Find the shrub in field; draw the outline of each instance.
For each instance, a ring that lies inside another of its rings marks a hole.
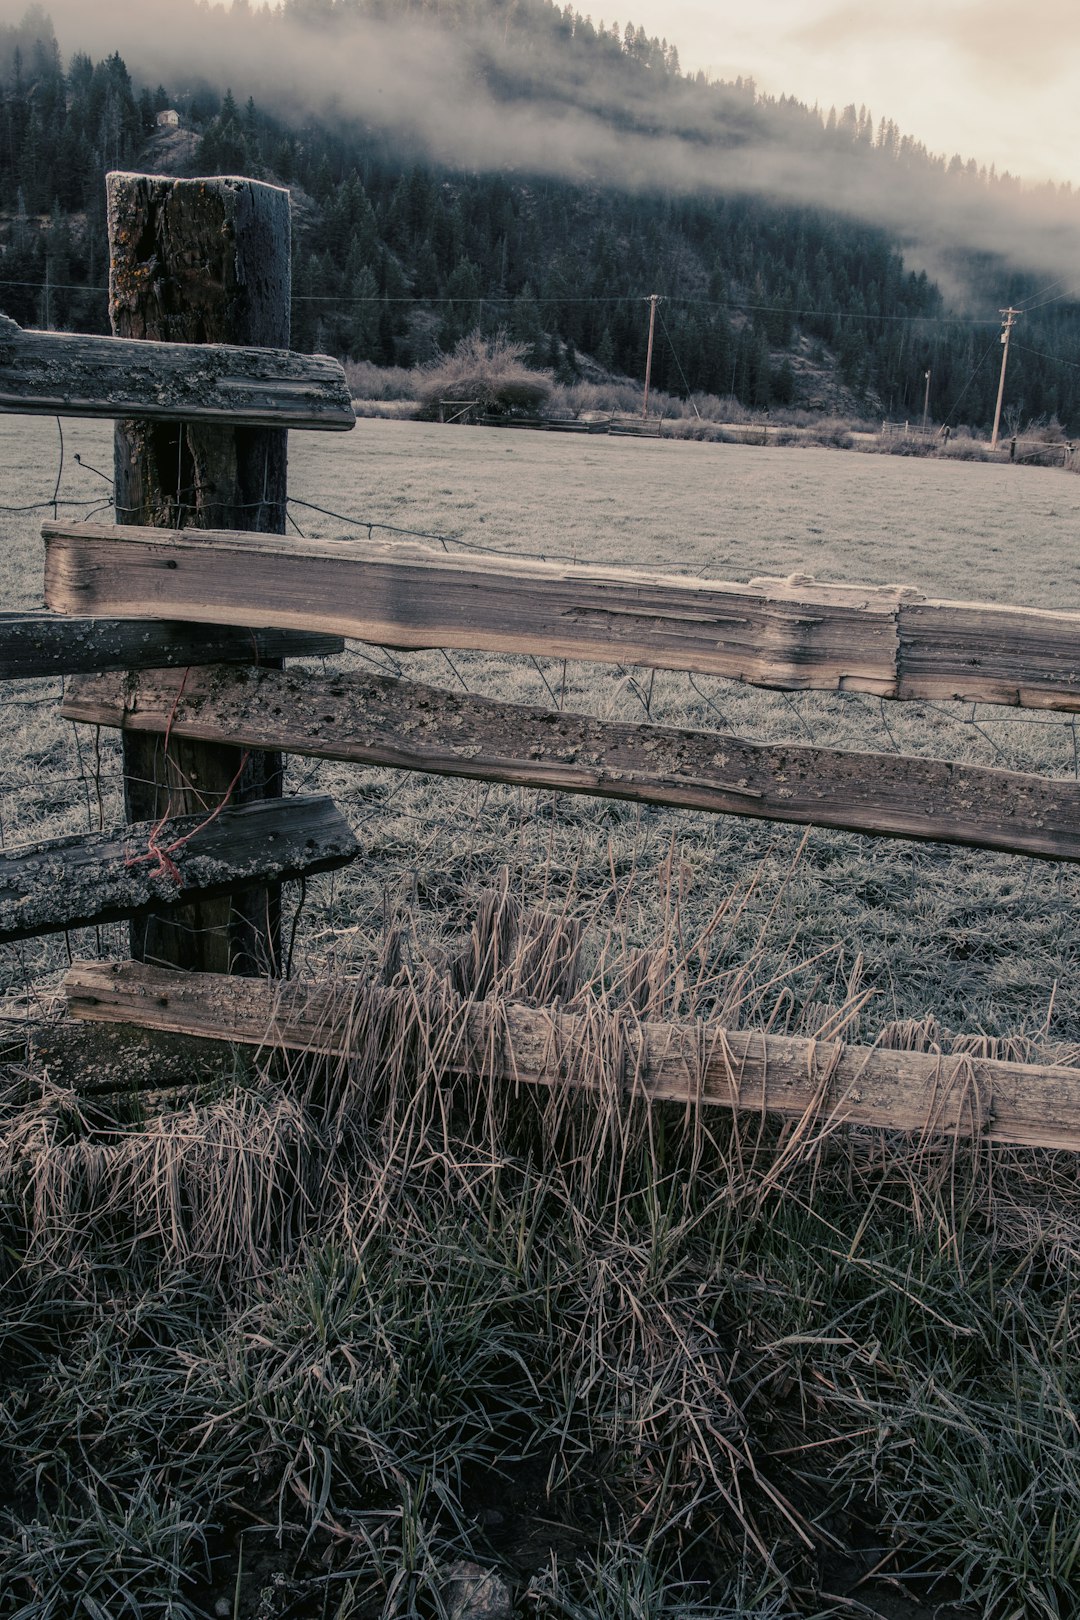
[[[450,355],[441,356],[417,373],[416,393],[426,414],[435,414],[441,401],[472,402],[488,414],[536,414],[550,397],[552,385],[549,377],[525,364],[528,345],[512,342],[502,333],[490,339],[475,331],[461,340]]]
[[[1030,421],[1019,436],[1050,446],[1064,445],[1068,436],[1056,415],[1048,417],[1044,415]]]
[[[642,388],[634,382],[614,380],[602,383],[581,381],[571,384],[556,384],[551,391],[550,406],[552,414],[563,416],[618,413],[640,413],[643,394]]]
[[[400,421],[415,420],[417,416],[417,402],[412,393],[408,398],[396,399],[376,399],[356,397],[352,402],[355,416],[359,419],[376,419]]]
[[[988,444],[976,439],[969,434],[958,433],[945,442],[939,440],[933,441],[935,452],[944,459],[969,462],[983,462],[995,459]]]
[[[663,436],[688,441],[711,443],[736,443],[741,441],[740,433],[711,420],[688,417],[677,419],[666,419],[663,425]]]
[[[387,402],[416,400],[416,373],[414,369],[401,367],[379,367],[367,361],[346,361],[344,368],[350,395],[354,400]]]
[[[800,429],[789,442],[805,445],[816,445],[844,449],[851,449],[853,444],[852,433],[861,429],[860,423],[841,418],[826,417],[818,419],[808,424],[792,424]]]

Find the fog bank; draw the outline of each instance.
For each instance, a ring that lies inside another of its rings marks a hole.
[[[752,192],[780,202],[837,210],[888,228],[901,239],[910,262],[941,276],[953,251],[997,253],[1016,268],[1080,284],[1080,196],[1065,189],[983,185],[968,175],[943,173],[918,160],[893,159],[866,146],[828,142],[804,111],[771,103],[754,105],[746,94],[720,84],[707,93],[664,77],[588,71],[583,54],[491,25],[482,32],[442,27],[426,19],[306,21],[261,11],[240,15],[179,0],[93,0],[52,0],[48,5],[65,58],[77,49],[98,57],[118,49],[136,78],[180,93],[202,79],[287,120],[340,115],[401,138],[450,168],[554,177],[582,184],[682,193]]]

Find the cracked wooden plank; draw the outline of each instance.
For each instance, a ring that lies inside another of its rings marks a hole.
[[[46,602],[60,613],[169,618],[325,631],[397,648],[470,648],[701,672],[765,686],[862,691],[891,697],[896,689],[897,595],[894,589],[807,585],[795,597],[774,583],[728,584],[612,568],[549,564],[504,557],[449,556],[423,547],[354,540],[325,542],[212,530],[200,531],[46,523]]]
[[[22,329],[8,317],[0,315],[0,411],[86,417],[270,426],[295,429],[350,430],[356,422],[342,365],[329,357],[304,355],[287,350],[207,344],[194,347],[186,344]]]
[[[980,604],[913,600],[900,605],[898,698],[905,699],[967,700],[1015,707],[1080,712],[1080,614]]]
[[[179,667],[233,661],[264,662],[285,657],[314,658],[336,655],[344,650],[343,638],[297,632],[196,625],[164,621],[75,619],[46,612],[0,613],[0,679],[38,678],[129,669]]]
[[[331,798],[295,797],[226,810],[207,825],[205,815],[177,818],[158,829],[151,823],[130,825],[118,832],[61,838],[0,852],[0,943],[129,918],[253,887],[345,866],[360,852],[356,840]],[[162,861],[151,849],[166,852]]]
[[[503,783],[912,839],[953,843],[1071,861],[1080,860],[1080,783],[940,760],[785,744],[761,744],[725,734],[605,721],[360,673],[277,672],[220,667],[189,672],[78,678],[68,683],[62,713],[69,719],[131,730],[229,741],[249,747]]]
[[[199,534],[46,522],[46,601],[59,613],[171,618],[325,631],[401,649],[460,648],[694,671],[755,685],[789,690],[858,691],[892,699],[955,699],[1080,712],[1080,614],[1017,607],[926,600],[908,587],[825,584],[800,576],[732,583],[598,566],[551,564],[503,556],[447,555],[424,547],[359,540],[299,541],[216,530]]]
[[[478,1082],[601,1090],[661,1101],[797,1119],[816,1135],[852,1125],[915,1133],[923,1137],[966,1136],[1021,1145],[1080,1150],[1080,1070],[900,1051],[728,1029],[714,1023],[643,1021],[631,1014],[597,1006],[582,1013],[505,1002],[450,1002],[446,991],[427,1008],[414,985],[405,993],[372,985],[272,983],[168,972],[133,963],[92,962],[75,964],[63,982],[69,1010],[76,1018],[337,1058],[363,1052],[365,1061],[428,1062],[435,1076],[460,1073]],[[431,1017],[438,1018],[439,1041],[423,1038]]]

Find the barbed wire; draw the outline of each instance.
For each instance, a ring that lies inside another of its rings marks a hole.
[[[467,551],[503,557],[509,560],[522,558],[541,562],[562,561],[581,564],[580,554],[548,550],[536,551],[523,547],[501,547],[438,531],[415,529],[360,515],[347,514],[291,496],[286,500],[289,507],[298,506],[345,523],[352,527],[368,530],[369,538],[373,538],[373,531],[387,532],[404,537],[438,542],[446,552],[453,545]],[[667,570],[678,573],[685,572],[685,561],[649,559],[634,565],[637,570]]]

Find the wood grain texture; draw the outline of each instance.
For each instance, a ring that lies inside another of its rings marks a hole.
[[[327,676],[300,669],[281,672],[220,667],[190,672],[185,681],[177,672],[77,678],[69,683],[62,711],[66,719],[161,734],[170,722],[173,736],[228,738],[244,746],[484,780],[914,839],[954,843],[1072,861],[1080,860],[1080,783],[902,755],[851,752],[800,745],[764,745],[725,734],[609,722],[352,672]]]
[[[617,1091],[649,1099],[802,1119],[815,1132],[856,1125],[934,1136],[978,1136],[993,1141],[1080,1151],[1080,1069],[1010,1064],[962,1056],[945,1057],[730,1030],[709,1022],[659,1023],[600,1008],[581,1014],[501,1002],[462,1002],[440,1028],[456,1032],[442,1043],[439,1070],[490,1082]],[[410,1019],[422,1026],[414,991],[402,993],[371,986],[270,984],[163,972],[132,963],[76,963],[63,982],[70,1012],[77,1018],[337,1057],[363,1051],[368,1062],[382,1040],[407,1045]]]
[[[899,699],[949,698],[1080,712],[1080,614],[927,600],[907,588],[823,584],[802,578],[736,583],[508,558],[447,555],[422,547],[366,541],[281,541],[220,531],[197,535],[46,522],[46,602],[59,613],[171,618],[325,631],[397,648],[466,648],[701,672],[759,686],[793,690],[859,691]]]
[[[6,316],[0,316],[0,411],[73,417],[126,418],[158,422],[186,421],[235,427],[241,424],[300,429],[350,430],[356,421],[342,365],[329,357],[297,354],[287,350],[204,344],[195,354],[185,344],[24,330]]]
[[[273,801],[224,812],[208,826],[201,817],[175,818],[158,831],[153,824],[131,825],[118,832],[61,838],[0,852],[0,943],[135,916],[166,906],[208,899],[267,883],[340,868],[356,857],[360,848],[341,814],[329,798],[312,797]],[[155,848],[169,853],[175,874],[149,853],[153,833]]]
[[[1080,712],[1080,615],[989,604],[936,601],[902,603],[899,622],[899,698],[904,699],[960,699],[1034,709]]]
[[[345,647],[341,637],[152,621],[74,619],[44,612],[0,613],[0,679],[40,678],[115,670],[176,667],[234,661],[262,663],[283,658],[320,658],[341,653]]]
[[[808,588],[798,601],[757,586],[712,583],[612,568],[575,567],[504,558],[449,556],[421,547],[362,541],[283,541],[220,532],[164,535],[156,531],[46,523],[46,603],[62,613],[174,618],[331,631],[365,641],[402,648],[470,648],[692,670],[768,686],[860,690],[890,695],[896,683],[896,594],[838,587]]]

